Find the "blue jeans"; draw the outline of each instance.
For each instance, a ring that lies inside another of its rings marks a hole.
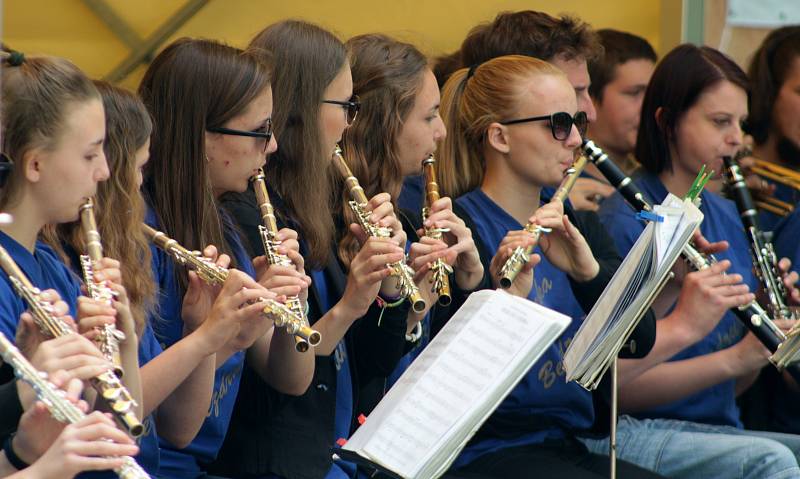
[[[693,478],[767,479],[800,478],[800,469],[797,458],[800,453],[800,436],[788,434],[744,430],[729,426],[719,426],[668,419],[636,419],[629,416],[621,416],[617,427],[617,457],[668,477]],[[608,455],[609,439],[580,439],[594,453]]]

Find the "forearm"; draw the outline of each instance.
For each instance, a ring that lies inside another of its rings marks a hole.
[[[730,348],[684,360],[667,362],[652,368],[620,388],[620,408],[626,412],[635,412],[645,410],[682,399],[705,389],[737,377],[742,372],[735,366],[736,360],[733,350]]]
[[[736,382],[735,389],[735,393],[737,397],[748,389],[754,384],[758,377],[760,370],[756,370],[739,377]]]
[[[160,435],[178,447],[184,447],[195,437],[203,423],[208,412],[213,392],[216,367],[214,354],[204,357],[192,373],[159,405],[157,417],[157,427]]]
[[[248,363],[261,377],[265,382],[278,391],[290,395],[300,395],[304,394],[311,382],[314,373],[315,355],[312,351],[300,352],[296,351],[296,342],[295,337],[280,329],[273,329],[271,334],[266,335],[258,340],[248,351],[247,356]]]
[[[165,350],[146,364],[140,370],[144,400],[144,408],[143,415],[147,416],[166,402],[174,402],[180,405],[184,405],[197,399],[195,387],[201,387],[206,382],[202,375],[209,376],[208,371],[202,371],[199,365],[211,355],[202,345],[196,332],[188,335]],[[191,383],[200,381],[200,386]]]
[[[338,344],[358,317],[351,313],[344,303],[344,300],[340,300],[337,304],[326,313],[318,321],[314,323],[313,328],[321,334],[322,339],[315,349],[315,355],[320,356],[328,356],[332,354]]]
[[[676,354],[697,341],[688,333],[667,318],[656,321],[656,330],[655,343],[647,356],[640,359],[621,359],[619,363],[619,381],[622,386],[636,378],[652,368],[658,366],[671,358]]]

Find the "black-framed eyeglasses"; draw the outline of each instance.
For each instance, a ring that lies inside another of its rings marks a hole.
[[[251,137],[256,138],[263,139],[264,143],[263,152],[266,153],[273,133],[272,130],[272,123],[271,119],[267,119],[266,125],[258,129],[250,131],[232,129],[223,127],[217,127],[207,128],[207,131],[214,133],[237,136]]]
[[[345,110],[347,126],[352,125],[356,118],[361,106],[358,95],[352,95],[349,101],[327,100],[322,100],[322,103],[332,104],[342,106]]]
[[[584,137],[588,126],[588,118],[586,112],[580,111],[573,116],[566,112],[559,112],[548,115],[518,119],[498,122],[503,125],[510,125],[528,122],[543,121],[549,121],[552,134],[556,140],[563,141],[569,138],[573,123],[582,137]]]

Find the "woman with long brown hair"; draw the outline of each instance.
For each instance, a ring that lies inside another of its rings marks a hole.
[[[133,399],[142,405],[137,358],[138,343],[124,287],[120,283],[118,266],[104,257],[96,271],[106,279],[119,296],[110,305],[81,296],[80,283],[49,246],[38,239],[44,227],[76,220],[82,203],[109,174],[102,146],[105,136],[105,116],[100,96],[91,82],[75,65],[61,58],[38,56],[26,57],[18,52],[3,52],[0,56],[2,63],[2,146],[0,164],[4,173],[0,195],[0,210],[11,215],[14,221],[0,225],[0,243],[35,287],[45,291],[40,298],[44,302],[53,302],[51,309],[55,316],[71,315],[83,327],[113,323],[128,336],[120,345],[122,365],[131,371],[123,380]],[[81,380],[87,380],[109,370],[111,366],[86,338],[73,334],[68,335],[41,344],[37,351],[48,350],[47,359],[41,363],[45,372],[52,373],[58,368],[65,368]],[[0,331],[13,341],[28,306],[12,285],[7,275],[3,273],[0,289],[3,298],[0,314]],[[18,420],[22,410],[18,404],[8,404],[9,396],[3,393],[3,424]],[[132,407],[132,412],[141,418],[140,407]],[[13,449],[13,436],[5,441]],[[74,324],[64,316],[67,325]],[[9,378],[4,374],[4,384]]]
[[[389,275],[385,264],[404,258],[397,239],[371,239],[361,246],[347,271],[336,256],[336,239],[350,229],[332,203],[342,194],[343,181],[334,166],[332,154],[343,132],[356,117],[358,104],[352,93],[350,66],[345,48],[333,34],[308,22],[289,20],[268,26],[253,39],[249,48],[265,50],[273,57],[274,126],[279,142],[278,150],[269,157],[265,169],[270,194],[279,222],[297,230],[306,267],[313,280],[308,294],[309,320],[322,335],[322,342],[315,348],[316,364],[312,387],[300,398],[293,398],[267,386],[246,367],[231,429],[214,471],[259,477],[346,477],[355,473],[350,465],[331,462],[330,449],[338,439],[349,437],[357,415],[363,411],[354,391],[371,378],[388,374],[402,355],[408,304],[384,311],[376,299],[383,280]],[[265,254],[257,228],[262,222],[252,191],[245,194],[227,195],[225,203],[249,239],[253,256]],[[397,224],[387,195],[372,197],[369,206],[376,221],[387,227]]]
[[[361,102],[359,121],[345,132],[342,143],[345,159],[368,195],[389,193],[393,203],[397,202],[405,179],[421,173],[423,161],[431,157],[446,134],[439,112],[439,89],[427,58],[413,45],[382,34],[364,34],[352,38],[345,43],[351,57],[354,89]],[[490,286],[484,279],[484,270],[470,230],[454,212],[451,198],[444,197],[431,204],[423,225],[420,209],[416,211],[400,210],[400,216],[407,235],[413,241],[409,249],[412,268],[417,272],[419,288],[426,297],[429,309],[422,312],[410,312],[407,324],[409,352],[389,378],[380,377],[361,388],[362,403],[367,404],[366,411],[370,411],[392,383],[424,347],[430,338],[463,302],[472,290]],[[453,269],[453,273],[447,273],[452,301],[448,307],[440,307],[433,289],[433,278],[428,266],[439,259]],[[347,234],[341,238],[339,248],[340,259],[346,264],[357,242],[355,237]],[[445,230],[440,241],[424,234],[424,228]],[[343,216],[353,218],[348,205],[342,204]]]
[[[207,361],[223,344],[218,340],[231,325],[214,317],[202,324],[171,347],[165,353],[153,333],[153,326],[164,320],[155,309],[157,299],[153,268],[159,272],[159,265],[152,265],[150,245],[139,226],[145,217],[145,204],[141,195],[142,171],[149,157],[149,147],[152,124],[146,108],[135,94],[97,80],[95,84],[101,94],[106,114],[106,138],[104,149],[111,174],[110,179],[100,185],[95,196],[95,215],[105,254],[119,262],[123,281],[127,291],[139,338],[139,353],[146,420],[145,437],[140,441],[141,452],[137,459],[150,474],[158,474],[159,454],[156,434],[174,445],[188,445],[200,429],[208,410],[212,389],[205,386],[207,379],[213,377],[213,361]],[[63,249],[74,270],[80,274],[79,253],[85,251],[85,239],[79,223],[67,223],[49,233],[51,243],[57,251]]]
[[[156,253],[158,282],[162,295],[159,307],[161,319],[153,322],[155,333],[168,349],[177,345],[182,337],[205,322],[218,316],[230,326],[220,344],[225,345],[207,359],[214,374],[208,414],[197,436],[185,447],[162,441],[160,475],[171,477],[203,477],[205,464],[214,460],[225,436],[239,385],[246,351],[251,365],[266,382],[287,394],[301,394],[306,390],[313,371],[313,356],[295,351],[293,336],[275,330],[272,323],[263,316],[260,299],[276,296],[255,281],[256,272],[229,217],[220,208],[218,197],[229,191],[244,191],[252,174],[263,165],[267,154],[276,148],[270,127],[272,108],[269,68],[259,55],[209,40],[180,39],[171,44],[156,57],[143,78],[139,92],[155,123],[150,146],[150,159],[145,168],[144,191],[152,213],[148,221],[187,248],[199,250],[211,244],[204,252],[221,265],[234,267],[221,289],[201,285],[197,276],[192,273],[187,277],[161,252]],[[258,273],[259,280],[268,286],[277,282],[298,294],[306,285],[300,262],[294,275],[273,274],[269,269]],[[289,237],[284,244],[290,257],[297,258],[296,241]]]

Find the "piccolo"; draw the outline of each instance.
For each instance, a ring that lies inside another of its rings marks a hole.
[[[431,266],[431,275],[430,282],[432,287],[431,291],[435,293],[438,297],[438,303],[443,306],[449,305],[452,300],[450,286],[450,279],[449,275],[453,272],[453,268],[445,262],[442,258],[438,258]],[[432,154],[426,159],[422,163],[425,180],[425,199],[422,211],[422,219],[424,223],[430,215],[432,204],[440,199],[440,195],[438,185],[436,178],[435,166],[436,160]],[[443,233],[450,231],[446,228],[436,228],[432,226],[430,227],[425,227],[425,235],[430,238],[441,240]]]
[[[103,257],[103,250],[101,238],[97,226],[94,213],[94,201],[89,197],[80,209],[81,229],[85,240],[86,254],[79,255],[84,280],[89,297],[102,302],[110,306],[116,294],[105,280],[97,282],[94,271],[95,266]],[[124,372],[122,366],[119,343],[125,340],[125,334],[113,324],[106,324],[98,329],[100,334],[96,340],[98,347],[105,357],[113,364],[116,375],[121,378]]]
[[[41,298],[41,291],[33,285],[4,248],[0,247],[0,265],[7,275],[15,291],[27,304],[35,323],[44,334],[50,337],[58,337],[77,333],[59,317],[55,315],[51,304]],[[138,404],[111,368],[90,380],[90,383],[100,396],[109,406],[114,417],[123,428],[133,437],[138,437],[143,433],[144,427],[132,409]]]
[[[229,270],[216,264],[196,251],[190,251],[182,246],[175,240],[169,237],[164,233],[142,223],[142,229],[155,245],[171,256],[174,261],[191,270],[195,271],[200,279],[211,285],[221,285],[229,277]],[[314,347],[318,345],[321,339],[320,333],[303,324],[301,317],[297,316],[288,306],[271,299],[262,299],[258,300],[265,304],[263,314],[274,322],[276,327],[285,328],[288,333],[300,337]]]
[[[609,158],[607,154],[590,140],[584,140],[582,148],[587,157],[620,193],[627,202],[637,211],[650,211],[651,207],[642,193],[630,178]],[[786,339],[786,335],[782,331],[773,321],[765,310],[754,300],[747,304],[730,310],[748,330],[752,332],[760,342],[774,354]],[[699,271],[707,268],[716,263],[716,259],[699,251],[690,240],[681,252],[684,258],[690,266]],[[792,375],[800,380],[800,371],[795,368],[787,368]],[[780,368],[782,367],[773,358],[773,363]]]
[[[532,253],[539,241],[541,234],[549,232],[549,228],[545,228],[541,226],[529,223],[523,228],[533,236],[533,243],[525,248],[520,246],[515,249],[511,255],[506,261],[500,271],[500,286],[505,289],[510,288],[513,282],[524,266],[529,260]],[[566,200],[570,191],[587,164],[587,160],[582,154],[575,161],[571,167],[567,170],[561,183],[549,202],[562,202]]]
[[[67,399],[65,393],[49,381],[46,374],[37,370],[20,352],[3,333],[0,333],[0,357],[13,368],[16,378],[28,384],[34,391],[38,400],[44,404],[53,418],[61,422],[73,424],[84,418],[85,414],[74,404]],[[149,479],[150,477],[136,462],[132,457],[125,456],[123,465],[114,470],[121,479]]]
[[[262,219],[262,225],[259,225],[259,231],[266,258],[270,265],[294,266],[288,256],[277,251],[280,242],[277,238],[278,229],[273,207],[269,198],[264,171],[260,168],[258,173],[252,177],[253,186]],[[298,296],[294,295],[286,298],[286,304],[302,321],[304,326],[309,326],[304,306]],[[297,352],[306,352],[309,348],[309,343],[302,336],[295,336]]]
[[[353,175],[342,154],[341,148],[337,145],[334,152],[335,162],[341,174],[344,178],[351,199],[348,203],[359,224],[369,237],[390,238],[391,230],[375,223],[370,220],[370,212],[366,209],[368,202],[366,195],[357,178]],[[414,312],[420,313],[426,309],[426,303],[413,279],[414,275],[413,269],[405,263],[405,259],[396,262],[387,264],[392,276],[397,279],[400,295],[408,299]]]

